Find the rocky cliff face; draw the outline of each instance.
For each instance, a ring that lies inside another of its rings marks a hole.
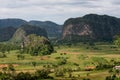
[[[90,15],[86,15],[82,17],[76,18],[71,18],[67,20],[64,24],[62,35],[62,39],[64,40],[75,41],[86,41],[90,40],[99,41],[111,41],[116,34],[120,34],[120,19],[118,18],[113,17],[105,15],[100,15],[92,14],[88,14]]]

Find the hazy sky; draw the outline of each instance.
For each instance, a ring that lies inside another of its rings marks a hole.
[[[120,0],[0,0],[0,18],[19,18],[24,19],[29,21],[30,20],[42,20],[40,21],[50,20],[56,22],[60,24],[63,24],[64,21],[69,18],[74,17],[80,17],[86,14],[92,13],[101,14],[107,14],[113,16],[119,17],[120,19]]]

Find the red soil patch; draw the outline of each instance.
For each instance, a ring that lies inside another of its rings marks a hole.
[[[93,70],[97,67],[93,66],[86,66],[85,69],[87,71]]]
[[[80,54],[80,52],[76,52],[64,51],[59,51],[59,53],[63,53],[70,54]]]
[[[6,67],[10,66],[8,65],[10,64],[0,64],[0,69]],[[17,64],[11,64],[15,67],[17,67],[19,65]]]
[[[49,57],[47,56],[42,56],[41,55],[40,60],[48,60]]]

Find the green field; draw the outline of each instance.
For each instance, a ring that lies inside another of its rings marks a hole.
[[[10,53],[5,52],[6,56],[5,58],[0,58],[0,65],[11,64],[16,64],[15,68],[16,72],[31,72],[31,73],[37,70],[46,68],[50,70],[51,70],[50,76],[54,77],[55,80],[71,80],[72,78],[76,80],[83,80],[84,78],[88,78],[92,80],[105,80],[106,76],[110,75],[109,71],[111,68],[100,69],[96,69],[96,66],[100,64],[105,64],[110,65],[114,64],[115,61],[118,62],[120,61],[120,50],[113,45],[109,44],[101,44],[97,43],[97,44],[93,46],[88,46],[87,44],[83,44],[82,43],[74,45],[66,46],[68,45],[55,46],[55,48],[56,52],[51,54],[52,55],[40,56],[32,56],[29,54],[20,54],[19,51],[10,51]],[[22,59],[18,59],[18,57],[17,57],[19,54],[24,56],[24,58]],[[58,75],[58,76],[56,76],[56,72],[58,71],[59,72]],[[60,71],[64,71],[60,73],[63,75],[59,75]],[[33,63],[37,64],[34,67]],[[0,68],[2,72],[2,67],[0,67]]]

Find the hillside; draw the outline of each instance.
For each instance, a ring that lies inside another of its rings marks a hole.
[[[45,29],[47,31],[48,35],[49,38],[53,37],[57,38],[60,37],[62,30],[62,26],[50,21],[44,21],[46,22],[38,21],[30,21],[29,24],[33,25],[38,26]]]
[[[26,21],[21,19],[10,18],[8,19],[0,19],[0,42],[3,41],[7,41],[11,39],[14,34],[14,33],[16,30],[18,28],[22,25],[29,24],[30,25],[37,26],[41,28],[43,28],[47,31],[49,39],[50,38],[56,38],[60,37],[62,30],[62,26],[59,25],[53,22],[49,21],[41,22],[43,21],[33,21],[33,20],[29,22]]]
[[[35,34],[41,36],[47,37],[47,33],[46,30],[39,27],[34,26],[30,25],[23,25],[19,27],[14,34],[11,40],[13,42],[19,43],[27,36],[31,34]]]
[[[10,18],[12,19],[0,19],[0,28],[5,27],[10,27],[10,26],[14,27],[18,27],[24,24],[27,24],[27,21],[20,19],[16,19],[18,18],[14,19]]]
[[[113,17],[105,15],[87,14],[89,15],[86,15],[82,17],[75,18],[71,18],[65,21],[62,34],[62,38],[63,40],[72,41],[90,41],[88,40],[97,41],[109,41],[113,40],[113,39],[116,34],[120,34],[120,19],[118,18]]]
[[[4,41],[8,41],[13,35],[16,30],[16,28],[12,27],[3,27],[5,28],[0,28],[0,42]]]

